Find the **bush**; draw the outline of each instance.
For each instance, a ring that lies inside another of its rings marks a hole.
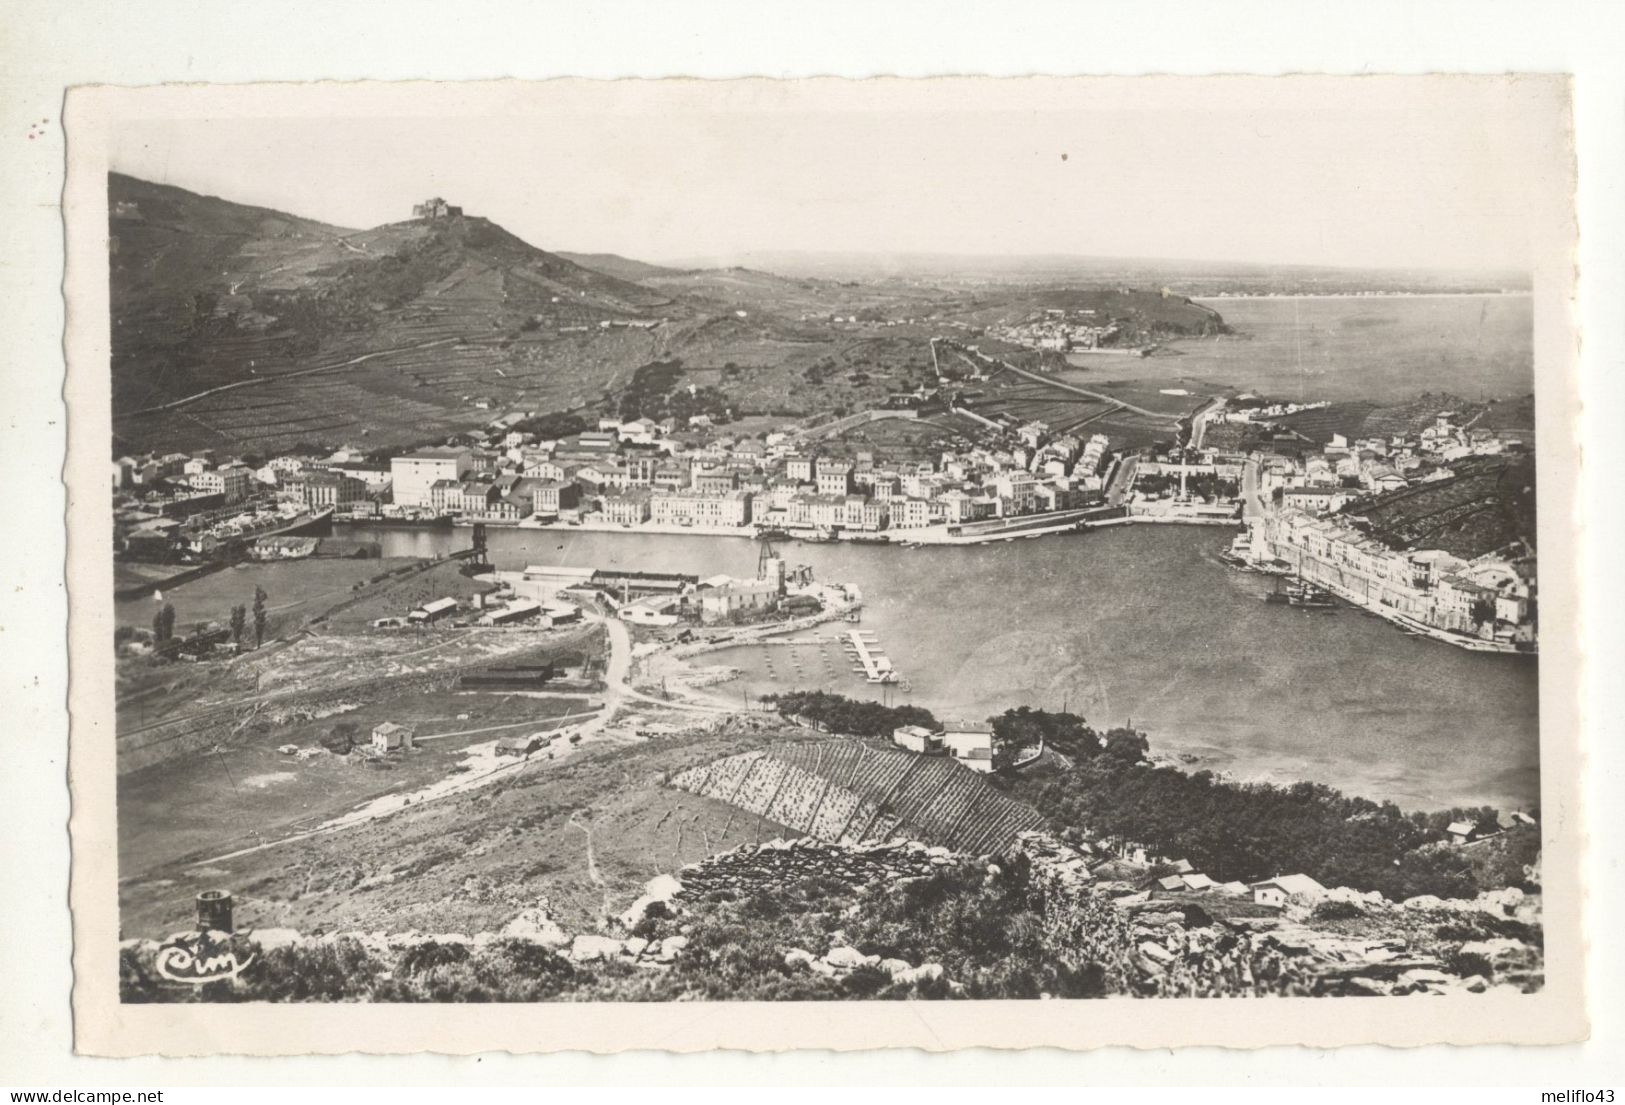
[[[828,692],[795,690],[772,696],[764,696],[763,701],[774,702],[780,714],[788,718],[801,717],[821,724],[836,732],[859,736],[888,737],[897,728],[908,725],[917,725],[933,729],[940,728],[935,716],[923,708],[909,705],[888,707],[875,702],[856,700]]]
[[[1312,914],[1313,919],[1323,921],[1332,921],[1356,919],[1362,915],[1362,910],[1352,902],[1341,900],[1330,900],[1321,902],[1314,907]]]

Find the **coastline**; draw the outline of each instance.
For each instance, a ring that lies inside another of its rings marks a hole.
[[[1302,293],[1223,295],[1197,295],[1189,297],[1193,302],[1200,304],[1219,302],[1273,300],[1342,300],[1349,299],[1372,300],[1397,299],[1462,298],[1532,298],[1533,291],[1497,291],[1493,292],[1403,292],[1381,293]]]

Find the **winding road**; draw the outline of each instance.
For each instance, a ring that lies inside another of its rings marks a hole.
[[[131,411],[118,417],[131,417],[174,410],[211,396],[242,388],[283,381],[337,370],[387,355],[437,347],[462,341],[461,335],[405,346],[371,352],[343,361],[288,373],[254,377],[214,387],[176,400]]]

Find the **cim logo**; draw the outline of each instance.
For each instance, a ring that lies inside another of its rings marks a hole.
[[[235,977],[253,962],[255,957],[251,952],[241,955],[224,941],[214,939],[209,933],[188,933],[174,937],[160,949],[154,964],[160,976],[171,981],[195,985]]]

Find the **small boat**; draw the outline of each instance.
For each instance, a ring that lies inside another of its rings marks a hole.
[[[1294,579],[1283,588],[1278,577],[1275,591],[1265,594],[1264,601],[1269,604],[1288,605],[1296,608],[1335,611],[1336,603],[1330,592],[1301,579]]]
[[[1254,567],[1250,559],[1251,547],[1250,534],[1243,533],[1237,535],[1230,545],[1223,551],[1217,554],[1219,560],[1230,567],[1243,571],[1253,571]]]

